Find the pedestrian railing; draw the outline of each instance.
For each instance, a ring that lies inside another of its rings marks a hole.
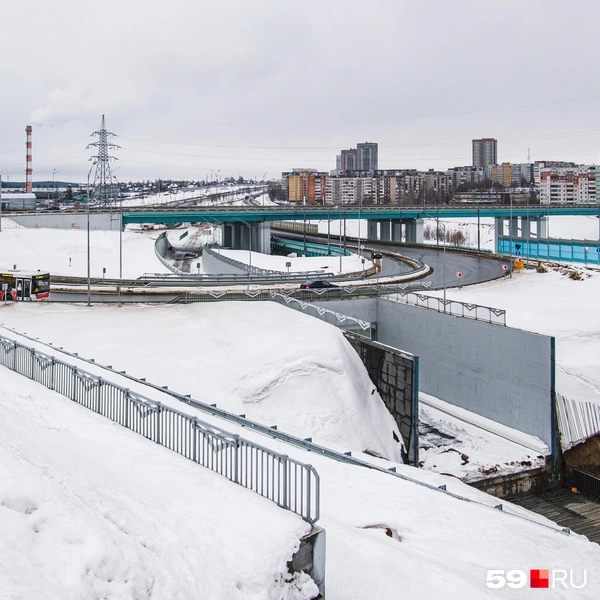
[[[203,466],[299,515],[312,525],[320,518],[320,480],[315,468],[253,442],[158,402],[34,349],[0,335],[0,364],[65,396],[83,406]]]
[[[270,290],[266,289],[228,290],[200,290],[187,293],[183,296],[176,298],[175,302],[187,303],[225,301],[254,301],[294,299],[302,303],[321,302],[329,300],[347,300],[355,298],[380,297],[452,315],[506,326],[506,310],[486,306],[439,298],[418,293],[414,289],[427,288],[430,282],[408,282],[403,284],[369,285],[355,285],[326,288]]]
[[[293,298],[287,295],[275,292],[270,292],[270,299],[300,312],[311,315],[344,331],[350,332],[369,339],[373,338],[375,328],[375,324],[355,318],[345,314]]]
[[[433,310],[460,317],[489,322],[493,324],[506,325],[506,310],[475,304],[452,300],[445,300],[442,298],[411,292],[407,290],[400,290],[392,292],[392,286],[387,286],[391,293],[388,297],[399,302]]]

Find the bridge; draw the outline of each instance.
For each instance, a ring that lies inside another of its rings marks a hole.
[[[600,216],[600,203],[591,205],[550,206],[544,205],[517,206],[499,205],[405,206],[360,206],[318,205],[278,206],[203,207],[177,208],[166,212],[163,208],[134,207],[126,209],[123,215],[123,223],[153,223],[202,222],[224,223],[247,222],[251,223],[294,220],[334,220],[355,219],[384,220],[415,220],[431,218],[471,218],[475,217],[508,218],[541,218],[551,216]]]
[[[512,243],[533,238],[544,239],[548,238],[548,217],[553,216],[600,216],[600,204],[559,206],[539,205],[481,205],[472,204],[445,206],[352,206],[326,205],[215,207],[196,207],[167,211],[163,209],[135,208],[129,209],[122,215],[123,223],[153,223],[168,224],[184,222],[206,222],[223,225],[223,245],[227,247],[270,253],[270,223],[279,221],[342,220],[354,220],[359,219],[368,221],[366,236],[368,240],[403,242],[409,244],[423,244],[423,219],[474,218],[493,218],[495,222],[495,249],[499,252],[502,238],[507,238]]]

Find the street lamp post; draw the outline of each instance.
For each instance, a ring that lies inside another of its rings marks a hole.
[[[249,235],[249,264],[247,284],[247,290],[249,290],[249,287],[252,269],[252,228],[249,222],[242,220],[239,221],[243,223],[248,227]]]
[[[342,229],[341,208],[341,201],[340,199],[340,204],[339,225],[339,269],[340,275],[342,272]]]
[[[513,244],[512,236],[513,232],[513,213],[512,194],[509,193],[510,203],[510,211],[509,230],[509,234],[510,256],[510,268],[509,272],[510,274],[510,278],[512,278],[513,270],[513,252],[512,248]]]
[[[121,192],[119,180],[115,178],[116,179],[119,192],[119,279],[122,280],[123,274],[123,211],[122,202],[123,200]],[[118,293],[118,301],[120,307],[121,305],[121,283],[120,281],[117,289]]]
[[[90,255],[90,175],[93,168],[95,167],[96,163],[94,162],[91,167],[87,175],[87,245],[87,306],[91,306],[91,278]]]
[[[53,183],[53,187],[55,199],[56,203],[58,201],[58,197],[57,192],[55,181],[55,174],[59,172],[61,172],[61,170],[53,169],[53,180],[52,178]]]
[[[443,267],[442,265],[443,273],[443,296],[444,312],[446,312],[446,249],[446,227],[444,223],[439,221],[439,214],[437,219],[438,227],[438,232],[441,225],[443,232]],[[435,218],[428,213],[423,211],[423,213],[431,218]],[[436,232],[436,238],[437,236],[437,230]]]

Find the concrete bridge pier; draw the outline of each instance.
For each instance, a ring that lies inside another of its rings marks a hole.
[[[379,221],[380,229],[380,241],[391,241],[391,220],[385,220],[383,221]]]
[[[403,221],[405,226],[405,243],[410,244],[424,244],[424,239],[423,234],[424,224],[423,219],[411,219]]]
[[[379,239],[378,234],[378,221],[373,220],[369,220],[368,222],[367,233],[367,238],[368,240],[372,240],[374,241]]]
[[[229,248],[241,250],[246,250],[250,249],[254,252],[258,252],[266,254],[270,254],[270,224],[265,222],[255,223],[248,225],[245,223],[236,222],[232,223],[223,223],[223,246]]]
[[[423,235],[423,219],[394,219],[392,220],[375,220],[369,221],[368,230],[368,239],[374,241],[378,240],[385,241],[403,242],[414,244],[422,244],[424,240]]]

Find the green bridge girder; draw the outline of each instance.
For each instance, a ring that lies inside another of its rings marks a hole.
[[[275,207],[231,207],[223,208],[199,207],[169,211],[144,208],[136,209],[126,209],[123,214],[123,224],[137,223],[168,224],[183,222],[210,222],[218,224],[232,222],[262,222],[279,221],[365,219],[384,220],[404,220],[434,218],[498,217],[507,218],[525,217],[534,218],[553,216],[600,216],[600,204],[581,206],[500,206],[478,206],[474,205],[445,207],[407,207],[387,206],[365,207],[349,206],[345,207],[329,206]]]

